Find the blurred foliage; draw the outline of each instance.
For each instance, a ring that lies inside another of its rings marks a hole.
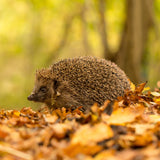
[[[47,0],[43,1],[35,0],[0,0],[0,58],[0,86],[1,90],[0,95],[0,107],[5,108],[11,107],[12,108],[21,108],[25,106],[29,106],[36,107],[36,104],[27,101],[27,97],[30,93],[34,84],[34,74],[36,69],[49,66],[53,62],[58,59],[82,55],[93,55],[102,57],[102,48],[98,30],[98,21],[97,0]],[[118,0],[113,0],[111,1],[107,1],[106,12],[105,12],[107,20],[107,32],[110,46],[112,50],[116,50],[119,45],[120,37],[123,27],[123,23],[125,19],[125,0],[120,1]],[[160,24],[156,23],[157,33],[157,38],[151,30],[150,38],[146,52],[148,60],[148,64],[144,64],[144,79],[148,79],[150,85],[152,86],[156,85],[156,81],[160,79],[159,73],[160,64],[158,63],[160,59],[159,40],[159,32]],[[160,22],[160,0],[155,0],[155,16],[156,22]]]

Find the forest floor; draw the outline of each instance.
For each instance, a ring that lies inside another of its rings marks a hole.
[[[75,160],[149,160],[158,160],[160,156],[160,93],[159,86],[152,93],[149,88],[145,88],[145,83],[144,83],[136,87],[132,86],[132,90],[125,93],[124,97],[120,97],[113,105],[113,111],[111,115],[108,115],[105,111],[109,105],[109,101],[106,101],[103,106],[99,107],[96,104],[92,106],[90,112],[85,114],[78,109],[72,111],[68,111],[64,108],[55,110],[51,112],[46,108],[44,108],[38,111],[34,111],[30,108],[24,108],[20,111],[16,110],[0,110],[0,159],[3,160]]]

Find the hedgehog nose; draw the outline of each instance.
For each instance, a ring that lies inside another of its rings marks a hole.
[[[26,98],[30,101],[34,100],[35,96],[35,94],[32,94],[30,95]]]

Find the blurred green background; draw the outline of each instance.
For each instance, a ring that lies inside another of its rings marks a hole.
[[[99,33],[101,29],[101,22],[106,29],[102,30],[107,32],[107,39],[110,50],[113,53],[117,51],[119,46],[124,24],[127,18],[126,7],[127,0],[111,0],[113,1],[105,0],[97,1],[99,0],[43,0],[45,1],[37,0],[0,0],[0,108],[12,109],[26,107],[30,106],[35,107],[39,105],[32,102],[27,101],[27,97],[30,93],[34,85],[34,75],[37,68],[47,67],[55,61],[65,58],[83,55],[92,55],[100,57],[105,57],[103,50],[103,32]],[[153,3],[153,9],[149,11],[152,16],[153,23],[148,32],[148,36],[145,40],[144,53],[141,62],[141,81],[145,81],[148,80],[148,85],[154,88],[158,80],[160,80],[160,73],[159,75],[160,67],[160,41],[159,37],[160,21],[160,0],[155,0]],[[104,19],[106,23],[103,22]]]

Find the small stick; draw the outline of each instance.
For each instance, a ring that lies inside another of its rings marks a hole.
[[[3,152],[11,154],[20,158],[23,158],[25,160],[32,160],[32,156],[30,155],[17,150],[7,146],[4,146],[0,145],[0,152]]]

